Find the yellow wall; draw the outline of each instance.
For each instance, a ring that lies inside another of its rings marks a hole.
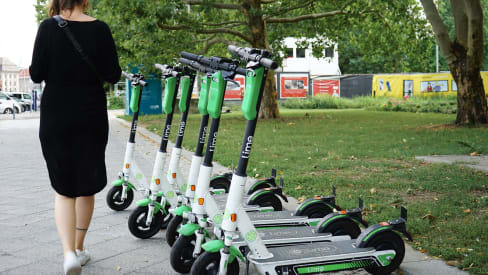
[[[402,98],[404,95],[404,87],[405,81],[412,81],[412,88],[413,96],[427,96],[425,97],[436,95],[456,95],[457,91],[453,90],[453,79],[450,73],[437,73],[427,74],[420,73],[416,74],[377,74],[373,76],[372,95],[375,96],[386,96],[396,98]],[[488,72],[480,72],[484,83],[485,95],[488,96]],[[427,88],[430,82],[431,89]],[[381,85],[383,89],[379,89]]]

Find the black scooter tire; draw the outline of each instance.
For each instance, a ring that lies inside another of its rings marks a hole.
[[[130,206],[133,201],[134,197],[134,192],[131,188],[127,192],[127,197],[123,202],[121,199],[122,190],[122,186],[113,186],[108,192],[106,196],[106,201],[109,208],[115,211],[122,211],[126,209]]]
[[[225,189],[225,193],[228,193],[230,188],[230,182],[228,178],[226,177],[219,177],[212,180],[211,181],[209,187],[215,189]]]
[[[182,226],[183,221],[183,217],[181,216],[172,216],[174,217],[170,220],[166,229],[166,240],[169,246],[172,247],[175,242],[178,238],[180,234],[176,231]]]
[[[275,211],[282,211],[282,203],[280,199],[274,194],[270,193],[266,193],[266,194],[259,196],[255,199],[249,201],[249,205],[258,205],[262,207],[266,207],[271,206],[274,210]]]
[[[189,273],[195,260],[193,256],[193,251],[195,247],[195,239],[196,239],[195,235],[188,236],[180,235],[171,250],[170,257],[170,263],[174,270],[179,273]]]
[[[340,219],[337,221],[332,221],[330,225],[328,225],[325,227],[319,227],[318,229],[318,233],[331,233],[333,236],[348,235],[353,239],[357,239],[361,232],[361,230],[357,223],[351,220],[347,219]]]
[[[332,213],[333,209],[332,209],[328,206],[322,203],[316,203],[314,204],[309,206],[304,209],[299,215],[306,216],[309,218],[322,218],[331,213]]]
[[[391,231],[387,231],[379,234],[375,236],[365,244],[365,247],[374,247],[377,251],[386,250],[395,250],[396,255],[392,262],[388,266],[382,267],[366,267],[365,270],[372,274],[379,275],[383,275],[390,274],[398,268],[402,262],[405,255],[405,248],[404,243],[401,237],[396,233]]]
[[[204,252],[197,258],[192,267],[190,273],[192,275],[200,275],[217,274],[219,266],[220,260],[220,252]],[[228,264],[227,270],[227,274],[239,274],[239,262],[237,258],[233,262]]]
[[[139,206],[133,211],[129,217],[128,222],[129,231],[130,231],[132,235],[138,238],[143,239],[151,238],[155,235],[161,230],[161,226],[163,222],[163,214],[159,211],[155,213],[153,217],[152,222],[148,227],[145,223],[148,210],[148,206],[142,206],[144,207]]]

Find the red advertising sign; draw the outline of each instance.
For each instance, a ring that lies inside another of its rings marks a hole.
[[[308,88],[308,74],[280,74],[280,98],[304,98],[307,96]]]
[[[224,99],[229,100],[242,100],[244,95],[245,79],[245,77],[240,75],[236,75],[234,79],[235,82],[228,81],[225,93]]]
[[[339,80],[327,79],[323,79],[319,80],[313,80],[313,96],[315,96],[321,94],[327,94],[331,96],[335,96],[339,97],[340,95]]]

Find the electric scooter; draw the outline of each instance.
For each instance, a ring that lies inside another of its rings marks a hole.
[[[156,155],[150,187],[149,195],[144,199],[137,202],[138,207],[133,211],[129,217],[128,224],[130,232],[136,237],[145,239],[154,236],[161,228],[165,228],[171,218],[171,214],[168,211],[171,206],[176,207],[180,204],[178,193],[185,192],[179,188],[184,187],[182,175],[179,170],[179,161],[181,154],[181,146],[187,118],[191,96],[191,91],[196,75],[195,71],[188,68],[182,68],[158,65],[156,67],[161,70],[165,79],[165,95],[163,103],[163,110],[166,115],[166,118],[159,150]],[[176,143],[173,148],[169,165],[167,177],[162,176],[167,156],[167,146],[170,133],[173,115],[178,89],[181,85],[181,95],[179,107],[182,112]]]
[[[144,76],[140,74],[131,74],[123,72],[124,77],[128,79],[131,83],[131,95],[130,108],[133,113],[129,139],[126,146],[123,168],[121,172],[119,172],[118,179],[112,182],[112,187],[108,192],[106,198],[107,205],[113,210],[118,211],[125,210],[132,203],[134,196],[134,190],[141,192],[143,195],[147,196],[148,189],[143,184],[144,180],[143,175],[135,165],[133,161],[135,149],[135,139],[139,113],[139,109],[141,101],[142,87],[147,86],[147,84],[144,80]],[[129,181],[130,175],[134,173],[136,174],[135,179],[139,186],[139,188],[137,188]]]
[[[376,274],[388,274],[399,266],[403,259],[405,251],[404,243],[401,237],[393,231],[398,231],[411,241],[411,237],[406,228],[407,210],[403,207],[401,217],[392,221],[376,224],[369,227],[360,234],[357,239],[332,242],[322,242],[296,245],[292,244],[268,248],[246,212],[242,210],[241,204],[246,180],[246,172],[257,122],[257,115],[260,106],[264,85],[258,83],[264,79],[268,68],[273,68],[273,61],[258,54],[253,49],[229,46],[230,51],[249,61],[247,68],[246,82],[251,81],[254,87],[246,90],[242,106],[244,117],[248,120],[237,169],[234,173],[221,227],[223,232],[218,240],[209,241],[202,246],[205,251],[197,259],[191,269],[190,274],[239,274],[239,264],[236,258],[244,260],[244,256],[233,244],[237,229],[240,236],[246,243],[249,249],[248,260],[255,265],[260,274],[313,274],[350,269],[364,268],[369,272]]]
[[[194,198],[195,189],[197,189],[198,175],[202,176],[200,168],[203,157],[202,153],[205,140],[205,133],[208,122],[207,98],[211,96],[214,105],[218,105],[213,113],[211,131],[209,135],[215,137],[211,140],[210,138],[204,162],[211,163],[213,152],[208,150],[215,147],[218,124],[215,126],[220,118],[222,101],[226,85],[226,81],[233,78],[232,72],[223,72],[228,75],[228,79],[224,79],[221,71],[219,77],[212,77],[211,73],[216,71],[207,67],[187,62],[182,64],[190,65],[202,72],[208,73],[203,79],[202,88],[199,104],[199,110],[202,115],[202,120],[195,154],[192,158],[191,166],[188,181],[188,186],[186,190],[185,199],[188,203],[170,211],[175,215],[169,224],[166,233],[167,242],[171,246],[178,236],[177,230],[181,225],[183,221],[183,214],[192,210],[190,206]],[[245,211],[252,211],[282,210],[281,201],[277,198],[273,199],[279,203],[270,204],[272,207],[264,207],[245,205]],[[269,192],[268,191],[258,195],[264,205],[269,206],[269,202],[266,198],[276,195],[282,195],[281,188],[275,188],[279,191],[274,190]],[[274,177],[255,182],[251,187],[258,188],[260,185],[269,186],[270,180],[274,181]],[[209,183],[206,183],[206,190],[210,191],[215,195],[215,190],[209,190]],[[222,59],[215,62],[228,62],[230,60]],[[209,90],[213,87],[212,92],[208,96]],[[226,201],[220,203],[222,208]],[[232,64],[233,68],[238,64]]]
[[[337,219],[337,223],[330,223],[326,226],[321,223],[315,231],[309,227],[281,228],[287,223],[280,224],[279,228],[273,227],[268,227],[260,233],[265,241],[266,245],[280,245],[286,239],[286,244],[295,243],[307,243],[321,241],[334,241],[348,239],[359,236],[360,230],[356,221],[363,223],[361,212],[362,204],[361,200],[359,209],[348,211],[341,211],[342,215],[342,219]],[[188,223],[179,230],[181,234],[174,245],[170,255],[170,262],[174,270],[181,273],[185,273],[189,272],[194,259],[201,253],[202,242],[210,240],[210,235],[206,229],[211,225],[207,222],[215,223],[214,232],[219,232],[218,227],[222,219],[222,214],[221,207],[216,207],[216,202],[213,202],[211,196],[205,196],[204,202],[206,203],[203,211],[198,215],[187,214],[191,222]],[[235,247],[245,250],[246,244],[242,241],[236,240],[236,243],[241,243]],[[183,59],[179,59],[182,64],[189,64]],[[246,82],[246,91],[250,89]],[[201,207],[197,207],[197,211],[202,210]],[[197,186],[197,195],[198,197],[199,186]],[[318,234],[318,233],[332,232],[325,234]],[[211,216],[211,221],[206,219]],[[204,63],[207,60],[201,59]]]

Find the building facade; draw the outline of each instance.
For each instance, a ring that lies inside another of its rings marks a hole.
[[[12,62],[6,58],[0,56],[0,87],[1,91],[6,92],[15,92],[20,91],[20,82],[19,84],[20,69]]]
[[[29,69],[27,68],[23,69],[22,68],[19,72],[19,92],[31,92],[34,88],[34,84],[31,79],[30,76]]]

